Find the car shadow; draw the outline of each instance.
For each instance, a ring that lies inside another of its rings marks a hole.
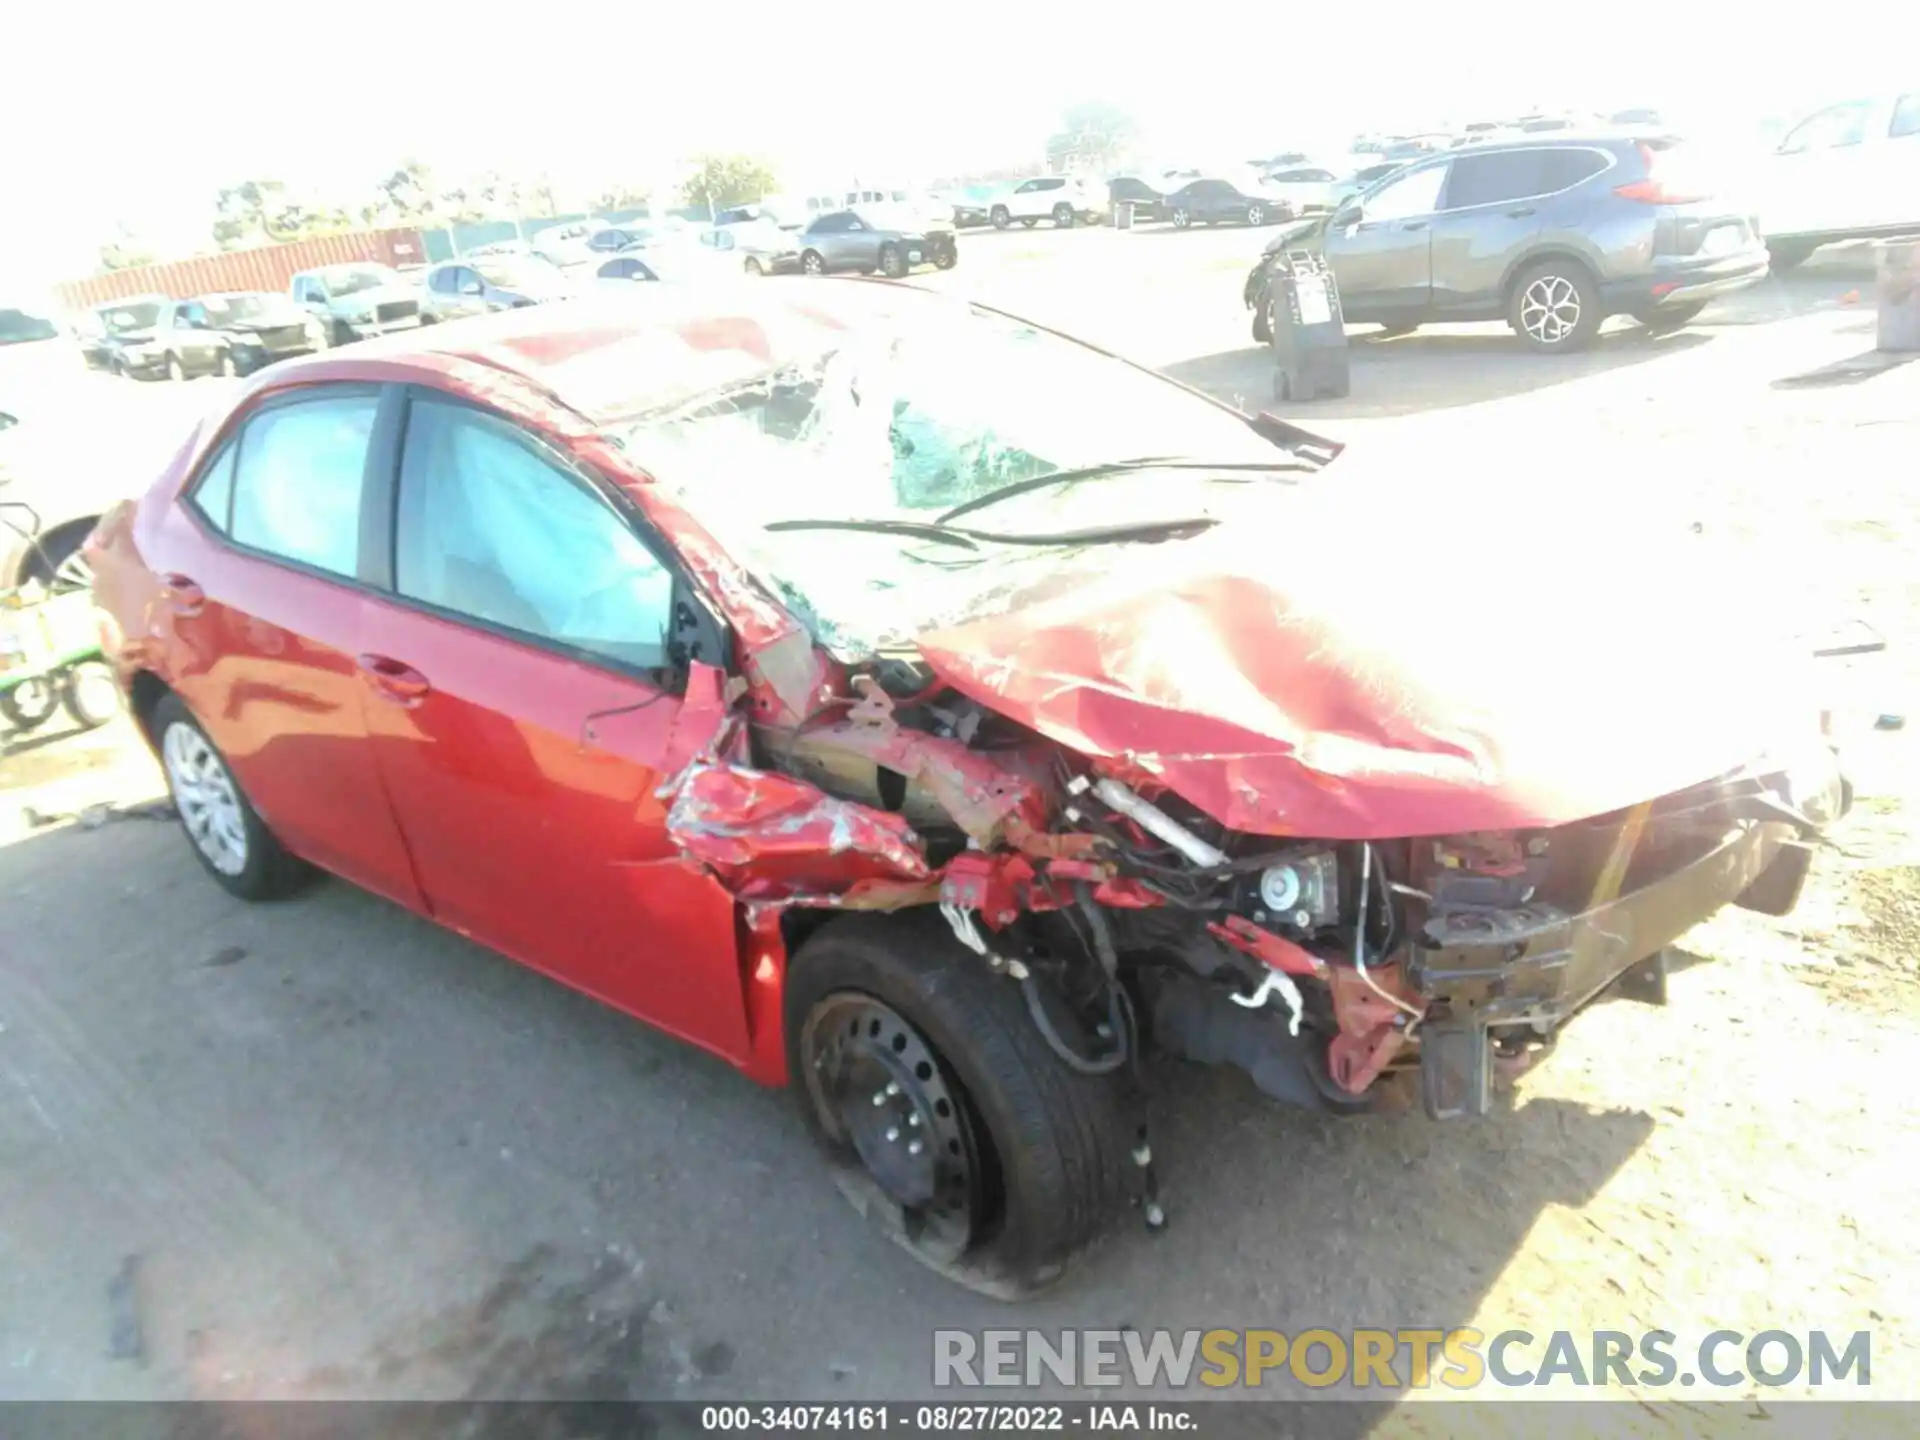
[[[1347,397],[1278,404],[1273,401],[1274,360],[1268,347],[1252,347],[1180,361],[1162,368],[1172,377],[1249,411],[1268,409],[1294,417],[1388,418],[1453,408],[1528,393],[1691,350],[1711,342],[1712,336],[1694,328],[1660,336],[1630,321],[1615,320],[1588,349],[1563,355],[1539,354],[1526,349],[1510,332],[1474,333],[1438,328],[1392,337],[1373,327],[1349,326],[1350,389]]]
[[[1415,1112],[1344,1121],[1277,1108],[1236,1072],[1156,1061],[1150,1131],[1169,1226],[1124,1225],[1068,1281],[1017,1311],[949,1285],[873,1232],[840,1200],[788,1096],[757,1088],[721,1063],[347,884],[327,881],[280,905],[246,906],[213,886],[171,824],[58,826],[0,847],[13,936],[0,988],[15,1106],[4,1220],[20,1239],[21,1285],[52,1300],[34,1354],[6,1383],[49,1398],[94,1398],[122,1383],[100,1346],[111,1316],[101,1294],[128,1254],[142,1255],[145,1383],[166,1398],[927,1398],[935,1328],[1331,1328],[1465,1325],[1548,1211],[1586,1204],[1654,1129],[1650,1115],[1505,1095],[1487,1120],[1436,1125]]]

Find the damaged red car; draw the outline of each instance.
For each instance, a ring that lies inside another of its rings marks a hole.
[[[87,546],[110,652],[204,868],[235,896],[265,900],[329,870],[796,1092],[846,1194],[924,1262],[984,1292],[1016,1296],[1054,1280],[1130,1205],[1161,1223],[1145,1110],[1146,1049],[1240,1069],[1278,1101],[1335,1113],[1419,1100],[1435,1118],[1486,1114],[1496,1074],[1537,1056],[1576,1011],[1607,992],[1659,990],[1665,946],[1727,903],[1780,915],[1795,905],[1818,835],[1851,804],[1832,746],[1750,615],[1750,587],[1707,590],[1619,553],[1517,553],[1499,536],[1510,507],[1464,500],[1423,461],[1379,468],[1273,416],[1249,416],[1107,353],[995,311],[893,284],[679,288],[502,314],[273,367],[202,424],[147,493],[110,513]]]

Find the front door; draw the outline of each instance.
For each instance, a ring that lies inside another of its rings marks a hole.
[[[1464,154],[1452,160],[1440,211],[1431,222],[1432,309],[1439,315],[1500,308],[1503,284],[1546,223],[1547,197],[1572,186],[1605,167],[1607,158],[1594,150],[1535,147]],[[1575,200],[1568,219],[1583,219],[1585,209]],[[1561,200],[1557,208],[1567,211],[1569,202]]]
[[[1366,199],[1361,209],[1336,226],[1330,219],[1324,249],[1336,279],[1345,316],[1350,321],[1425,314],[1431,298],[1432,276],[1431,248],[1432,224],[1446,176],[1446,161],[1411,170]]]
[[[677,855],[658,793],[682,703],[665,676],[665,643],[677,582],[630,520],[556,453],[499,416],[417,391],[409,410],[395,515],[393,593],[366,636],[366,716],[383,776],[433,914],[453,928],[665,1029],[739,1062],[748,1047],[732,897]]]
[[[182,506],[169,511],[167,597],[172,685],[227,759],[246,794],[278,837],[295,853],[369,889],[417,909],[422,903],[366,737],[363,681],[356,661],[369,600],[361,587],[368,559],[361,544],[364,479],[381,396],[376,388],[316,385],[254,411],[197,475]]]

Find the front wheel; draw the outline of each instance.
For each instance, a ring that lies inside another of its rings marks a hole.
[[[1010,211],[1004,205],[995,205],[990,213],[990,221],[994,228],[1004,230],[1008,228],[1011,222]]]
[[[811,276],[822,276],[827,272],[823,256],[818,251],[808,250],[801,256],[801,268],[804,273]]]
[[[1063,203],[1055,206],[1052,212],[1052,220],[1055,228],[1071,228],[1075,223],[1075,213],[1070,205]]]
[[[1687,304],[1655,308],[1651,310],[1634,312],[1634,318],[1651,331],[1657,334],[1671,333],[1685,327],[1704,311],[1707,302],[1701,301]]]
[[[743,266],[744,273],[751,277],[760,277],[764,275],[764,271],[760,261],[755,257],[750,256],[745,259]]]
[[[1604,320],[1595,283],[1585,267],[1569,261],[1549,260],[1528,268],[1515,283],[1510,296],[1508,317],[1511,328],[1529,347],[1542,352],[1571,351],[1591,343]]]
[[[1806,261],[1817,247],[1802,242],[1784,241],[1767,241],[1767,247],[1771,271],[1781,273],[1792,270]]]
[[[957,266],[957,243],[940,247],[934,254],[934,263],[937,269],[944,270],[949,270]]]
[[[1192,222],[1192,217],[1189,211],[1183,207],[1176,207],[1171,213],[1171,223],[1177,229],[1184,229],[1189,228]]]
[[[150,729],[175,808],[194,853],[216,882],[237,898],[268,901],[291,893],[312,876],[311,869],[280,845],[245,795],[217,748],[178,697],[168,694],[157,703],[150,719]]]
[[[879,256],[879,272],[890,279],[897,279],[905,276],[908,272],[903,253],[898,246],[889,243],[882,246]]]
[[[1253,315],[1251,331],[1252,337],[1256,342],[1264,344],[1272,342],[1274,331],[1270,296],[1263,294],[1253,309]]]
[[[1259,226],[1265,223],[1267,213],[1263,206],[1256,204],[1248,206],[1246,213],[1246,223],[1250,226]]]
[[[959,944],[937,915],[853,916],[828,924],[799,949],[789,967],[785,999],[788,1059],[808,1123],[823,1144],[843,1194],[918,1259],[971,1290],[1014,1299],[1052,1284],[1090,1248],[1126,1204],[1132,1168],[1121,1078],[1075,1074],[1049,1050],[1022,1000],[1021,982],[990,971],[984,958]]]

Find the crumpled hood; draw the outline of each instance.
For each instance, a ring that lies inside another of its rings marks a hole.
[[[1398,482],[1360,482],[1344,459],[1297,490],[1268,492],[1246,517],[1189,542],[1119,549],[1106,581],[922,638],[925,660],[955,688],[1073,750],[1152,777],[1233,830],[1339,839],[1371,839],[1570,823],[1713,778],[1814,733],[1814,705],[1779,618],[1763,613],[1767,576],[1723,571],[1699,537],[1605,517],[1636,508],[1628,490],[1594,491],[1565,476],[1525,475],[1503,490],[1458,482],[1464,463]]]

